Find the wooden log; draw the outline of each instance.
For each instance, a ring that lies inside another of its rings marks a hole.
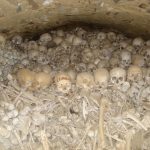
[[[147,39],[150,35],[150,2],[147,0],[88,0],[0,0],[0,32],[4,33],[8,35],[13,35],[17,33],[26,34],[32,34],[36,32],[67,24],[67,23],[78,22],[91,23],[96,24],[110,28],[115,28],[130,35],[135,36],[142,36]]]

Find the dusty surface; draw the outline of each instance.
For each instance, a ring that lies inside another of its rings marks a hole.
[[[24,33],[28,34],[49,28],[58,26],[75,21],[89,23],[96,23],[102,26],[116,28],[122,31],[131,35],[142,35],[148,38],[150,34],[150,30],[149,26],[150,22],[150,2],[147,0],[87,0],[89,1],[81,0],[77,1],[71,0],[68,1],[64,0],[0,0],[0,31],[5,33],[11,35],[15,33]]]
[[[113,32],[102,32],[102,30],[95,30],[87,31],[81,28],[76,28],[69,31],[55,30],[39,37],[35,42],[28,39],[23,39],[19,36],[13,37],[12,41],[6,41],[1,36],[0,61],[0,148],[4,150],[83,150],[100,150],[104,149],[109,150],[150,150],[150,56],[150,41],[145,41],[140,38],[131,39],[127,38],[122,34],[118,34]],[[45,77],[53,80],[51,82],[45,83]],[[44,72],[44,77],[38,78],[36,76]]]

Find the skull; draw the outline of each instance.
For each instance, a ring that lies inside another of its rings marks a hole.
[[[83,73],[79,73],[77,76],[76,83],[77,87],[88,89],[91,87],[93,87],[94,83],[94,78],[92,74],[88,72],[81,72]]]
[[[106,87],[108,85],[109,77],[109,73],[107,69],[101,68],[94,71],[94,77],[96,85],[103,87]]]
[[[142,69],[138,66],[133,65],[129,67],[127,73],[127,77],[128,81],[134,82],[141,81],[143,77],[142,73]]]
[[[62,30],[57,30],[56,32],[57,36],[62,37],[66,36],[65,35],[64,31]]]
[[[119,46],[121,50],[126,48],[129,44],[128,41],[121,41],[119,44]]]
[[[29,51],[28,52],[28,56],[30,60],[37,60],[37,59],[39,55],[39,51],[37,50],[31,50]]]
[[[21,45],[21,44],[23,41],[22,37],[19,35],[17,35],[12,38],[12,43],[16,45]]]
[[[65,41],[66,41],[66,42],[71,44],[75,36],[74,34],[67,34]]]
[[[98,39],[92,39],[90,42],[90,48],[93,49],[97,49],[99,47],[99,43]]]
[[[55,38],[54,36],[53,41],[56,45],[60,45],[63,40],[63,38],[58,36],[56,37]]]
[[[67,93],[71,90],[72,86],[71,80],[70,76],[66,73],[65,72],[61,72],[57,74],[56,73],[55,80],[55,85],[56,83],[57,90],[63,93]]]
[[[71,45],[66,41],[64,41],[61,43],[61,47],[65,50],[70,50],[71,49]]]
[[[82,61],[85,63],[93,62],[94,60],[94,56],[90,49],[84,49],[82,53]]]
[[[72,45],[74,46],[78,46],[82,43],[82,39],[79,37],[75,36],[72,41]]]
[[[87,69],[87,67],[85,63],[80,63],[76,65],[75,68],[77,72],[85,72]]]
[[[45,33],[41,35],[39,40],[39,44],[42,45],[47,46],[50,41],[52,41],[52,38],[50,34],[49,33]]]
[[[150,65],[150,47],[149,47],[144,50],[144,54],[143,55],[146,62],[149,67]]]
[[[116,38],[117,41],[122,41],[126,39],[124,35],[122,34],[118,34]]]
[[[77,36],[79,36],[81,38],[85,39],[86,37],[86,31],[84,29],[80,28],[78,28],[76,32]]]
[[[111,83],[113,83],[115,85],[119,85],[123,84],[126,80],[126,72],[123,68],[117,67],[115,68],[113,68],[110,72],[110,79]]]
[[[147,40],[146,43],[147,46],[150,46],[150,40]]]
[[[70,77],[72,83],[75,83],[76,78],[77,74],[74,70],[70,69],[69,68],[66,72]]]
[[[87,66],[88,71],[93,72],[95,69],[96,71],[96,65],[92,63],[89,63]]]
[[[108,40],[111,42],[115,41],[117,37],[115,33],[113,32],[108,32],[107,35]]]
[[[149,84],[150,86],[150,68],[142,68],[144,80],[145,80],[146,84]]]
[[[128,51],[122,51],[121,54],[121,65],[122,67],[126,67],[130,66],[131,62],[131,53]]]
[[[111,49],[107,48],[104,47],[100,52],[101,54],[101,58],[107,60],[109,60],[111,57],[112,53]]]
[[[37,50],[38,49],[38,45],[36,41],[29,41],[27,45],[27,47],[28,51],[33,50]]]
[[[141,55],[135,55],[134,57],[133,55],[133,60],[132,64],[135,65],[139,66],[140,67],[144,67],[145,63],[144,57]]]
[[[132,45],[135,47],[136,51],[142,50],[140,49],[142,48],[144,44],[144,40],[140,37],[135,38],[132,42]]]
[[[71,63],[75,63],[78,62],[79,64],[80,60],[79,54],[81,54],[76,50],[74,50],[71,54],[70,59]]]
[[[40,45],[38,49],[40,52],[45,53],[47,52],[47,47]]]
[[[100,41],[102,41],[106,39],[106,33],[102,32],[99,32],[97,35],[97,39]]]

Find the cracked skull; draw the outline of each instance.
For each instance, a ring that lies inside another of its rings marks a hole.
[[[67,93],[71,90],[72,84],[71,85],[71,80],[70,76],[66,73],[65,72],[61,72],[57,74],[56,73],[55,79],[55,83],[58,91],[62,92],[63,93]]]

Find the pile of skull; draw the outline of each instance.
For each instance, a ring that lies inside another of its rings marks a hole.
[[[113,87],[124,92],[130,91],[130,96],[134,97],[139,95],[139,91],[143,89],[144,86],[143,94],[146,98],[150,96],[149,90],[150,82],[150,40],[145,41],[139,37],[132,39],[126,37],[122,34],[113,32],[93,31],[87,31],[81,28],[76,28],[70,31],[57,30],[42,34],[38,40],[25,40],[23,41],[22,37],[18,35],[12,38],[11,43],[15,49],[19,49],[20,53],[25,52],[18,58],[20,59],[14,66],[13,73],[16,73],[16,78],[21,86],[34,91],[38,89],[43,89],[48,87],[54,83],[57,90],[63,93],[69,93],[72,89],[72,85],[76,85],[76,87],[90,90],[95,88],[96,89],[101,89]]]

